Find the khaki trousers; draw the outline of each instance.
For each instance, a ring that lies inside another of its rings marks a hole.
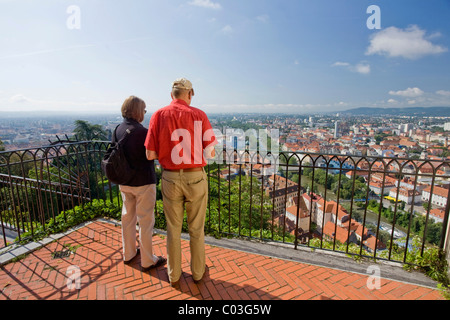
[[[122,233],[123,255],[123,260],[130,260],[137,254],[136,239],[136,224],[139,223],[139,239],[141,262],[141,267],[148,267],[154,264],[158,261],[158,257],[154,255],[152,245],[154,222],[154,210],[156,198],[156,185],[152,184],[136,187],[119,185],[123,202],[121,221],[122,221]]]
[[[194,280],[200,280],[205,272],[205,262],[204,229],[208,192],[207,174],[203,171],[182,172],[163,171],[162,178],[161,187],[163,198],[163,206],[167,224],[167,244],[168,262],[167,260],[169,280],[172,282],[178,281],[181,275],[181,234],[184,215],[184,207],[186,211],[188,227],[190,237],[191,269],[192,276]]]

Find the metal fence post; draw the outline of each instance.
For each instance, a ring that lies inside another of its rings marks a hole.
[[[444,217],[443,224],[443,232],[441,237],[441,241],[440,248],[445,251],[445,259],[447,260],[449,267],[450,265],[450,221],[449,217],[450,205],[449,197],[450,199],[450,188],[447,196],[447,200]],[[448,275],[450,278],[450,268],[446,271],[448,271]],[[431,194],[430,197],[432,196]]]

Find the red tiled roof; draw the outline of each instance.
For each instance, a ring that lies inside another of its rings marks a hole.
[[[364,232],[363,229],[363,225],[361,224],[359,224],[355,232],[358,235],[364,239],[365,238],[368,236],[368,230],[365,226],[364,228]]]
[[[438,218],[443,219],[444,219],[445,214],[445,210],[439,208],[435,208],[435,209],[430,210],[430,215],[431,215]]]
[[[299,210],[299,217],[301,218],[305,218],[309,216],[309,213],[306,207],[305,205],[304,207],[304,202],[303,202]],[[295,216],[297,216],[297,207],[298,206],[294,205],[287,208],[286,207],[286,211],[290,213]]]
[[[346,243],[348,240],[348,234],[349,236],[348,230],[338,226],[334,223],[330,221],[325,224],[325,225],[323,229],[323,233],[329,237],[337,240],[342,243]]]
[[[438,186],[434,186],[433,189],[433,194],[439,196],[446,198],[448,197],[448,194],[449,190]],[[431,186],[429,186],[422,191],[426,192],[430,193],[431,191]]]
[[[372,250],[375,250],[375,245],[377,245],[377,249],[382,249],[386,248],[385,244],[378,239],[376,242],[376,238],[374,236],[370,236],[365,240],[363,241],[364,245]]]

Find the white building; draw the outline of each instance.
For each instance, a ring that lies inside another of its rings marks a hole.
[[[433,194],[431,198],[431,204],[441,207],[445,207],[447,203],[447,199],[449,190],[435,185],[433,188]],[[430,200],[431,189],[431,185],[422,191],[422,201],[427,202]]]
[[[397,188],[392,188],[389,192],[389,196],[394,199],[398,199],[398,200],[404,202],[409,205],[413,202],[413,197],[414,199],[414,203],[420,203],[421,201],[421,193],[417,191],[411,190],[413,189],[408,189],[400,187],[399,189]],[[398,198],[397,197],[397,192],[398,194]]]
[[[444,130],[446,131],[450,131],[450,122],[448,122],[444,124]]]

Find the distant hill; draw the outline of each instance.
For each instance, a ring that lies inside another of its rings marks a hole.
[[[378,116],[382,115],[399,116],[433,116],[435,117],[439,116],[446,117],[450,117],[450,107],[416,107],[394,108],[378,108],[360,107],[362,108],[357,108],[343,111],[339,112],[340,114],[353,115]]]

